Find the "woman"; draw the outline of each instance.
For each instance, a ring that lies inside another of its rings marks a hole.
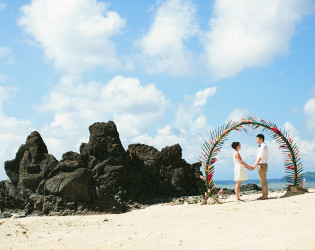
[[[236,183],[235,191],[236,195],[236,200],[238,201],[242,201],[240,198],[240,189],[242,181],[248,180],[247,179],[247,175],[245,169],[246,168],[250,170],[253,170],[253,168],[245,163],[242,159],[240,155],[239,151],[241,148],[241,144],[238,142],[233,142],[231,146],[235,151],[233,157],[235,163],[234,172],[234,180]]]

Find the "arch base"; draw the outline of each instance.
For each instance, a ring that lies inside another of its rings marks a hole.
[[[281,197],[281,198],[288,197],[292,196],[297,195],[308,193],[308,190],[307,189],[300,186],[289,185],[286,189],[287,189],[286,193],[282,196]]]

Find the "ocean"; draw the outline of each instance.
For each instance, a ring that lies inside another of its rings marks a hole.
[[[285,188],[290,184],[285,181],[286,180],[280,179],[267,179],[269,189],[277,190]],[[218,188],[223,188],[234,189],[235,187],[235,182],[232,180],[214,180],[214,182]],[[315,187],[315,178],[306,178],[306,181],[304,185],[305,188]],[[242,182],[242,185],[244,185],[248,183],[255,184],[256,184],[261,187],[261,185],[259,179],[252,179],[254,180],[249,180]]]

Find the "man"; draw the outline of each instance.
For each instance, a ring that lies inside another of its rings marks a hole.
[[[257,152],[257,159],[253,166],[253,168],[257,168],[255,167],[258,166],[258,171],[259,177],[262,187],[262,196],[257,199],[259,200],[263,200],[268,199],[268,185],[266,177],[268,166],[267,162],[268,160],[268,148],[266,144],[264,142],[264,136],[263,134],[259,134],[256,136],[256,140],[259,145],[259,148]]]

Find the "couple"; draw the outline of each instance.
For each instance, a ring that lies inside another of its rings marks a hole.
[[[268,157],[268,150],[267,146],[264,142],[264,135],[260,134],[256,135],[256,140],[259,145],[259,148],[257,152],[257,159],[255,163],[251,166],[247,165],[242,159],[239,152],[241,148],[241,144],[238,142],[233,142],[231,146],[235,151],[233,157],[235,163],[234,174],[234,180],[236,183],[235,191],[236,195],[236,201],[242,201],[240,198],[240,189],[242,181],[247,180],[247,175],[245,169],[246,168],[250,170],[254,170],[258,165],[258,171],[259,177],[262,187],[262,196],[257,199],[262,200],[268,199],[268,185],[266,175],[268,167],[267,163]]]

